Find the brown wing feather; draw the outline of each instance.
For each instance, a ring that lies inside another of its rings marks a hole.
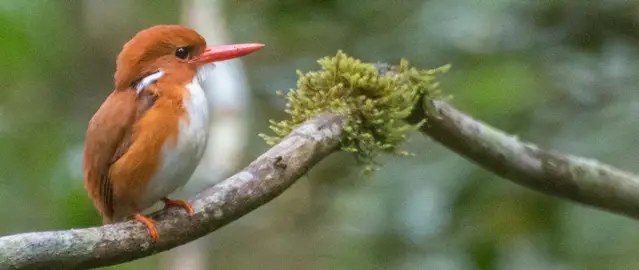
[[[152,93],[148,91],[142,91],[138,96],[134,121],[131,124],[125,133],[123,138],[112,159],[112,163],[114,163],[121,157],[125,154],[133,142],[132,133],[133,135],[133,123],[137,122],[148,109],[151,108],[157,99],[157,97]]]
[[[114,201],[112,184],[109,177],[109,171],[112,164],[125,154],[133,142],[132,136],[134,123],[155,103],[155,95],[145,92],[138,96],[134,90],[127,91],[114,91],[98,110],[89,123],[86,135],[86,140],[83,158],[83,164],[85,183],[85,187],[93,201],[96,208],[102,216],[104,223],[110,223],[114,213],[113,205]]]

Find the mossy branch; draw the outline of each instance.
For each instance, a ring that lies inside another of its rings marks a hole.
[[[421,70],[411,67],[405,59],[397,66],[364,63],[338,52],[335,57],[321,59],[319,63],[322,69],[316,72],[299,73],[298,87],[286,95],[289,119],[271,124],[276,135],[272,137],[264,136],[269,143],[274,143],[304,120],[312,118],[317,113],[326,111],[342,114],[349,122],[341,139],[342,150],[356,153],[357,157],[373,164],[375,157],[382,153],[404,155],[408,152],[398,150],[410,130],[417,129],[456,152],[492,172],[516,183],[547,194],[633,217],[639,218],[639,176],[590,159],[545,150],[531,143],[523,142],[513,136],[471,118],[444,102],[436,76],[447,70],[449,66],[428,70]],[[365,171],[370,171],[375,166],[368,166]]]
[[[364,63],[339,51],[336,56],[323,58],[318,61],[322,70],[305,73],[298,71],[297,89],[291,89],[285,97],[287,101],[286,112],[291,118],[280,121],[271,121],[271,128],[275,135],[271,136],[261,134],[268,144],[274,144],[303,122],[322,112],[338,113],[348,119],[341,142],[341,150],[355,153],[357,158],[370,165],[374,164],[375,157],[382,153],[389,153],[405,157],[409,152],[400,150],[399,147],[406,139],[408,132],[416,130],[423,122],[411,124],[403,120],[411,114],[414,106],[420,98],[435,99],[441,98],[436,75],[448,70],[448,66],[427,70],[420,70],[409,66],[408,61],[402,60],[398,66],[394,67],[387,66],[387,71],[382,74],[378,71],[378,65]],[[373,171],[376,166],[367,166],[366,171]]]

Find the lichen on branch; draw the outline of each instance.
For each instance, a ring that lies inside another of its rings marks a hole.
[[[298,71],[297,89],[291,89],[285,96],[287,101],[286,112],[291,118],[280,121],[270,120],[271,128],[275,135],[271,136],[260,134],[270,146],[276,143],[305,121],[323,112],[343,114],[348,120],[341,141],[341,149],[345,151],[355,153],[357,157],[370,165],[379,154],[386,153],[404,156],[410,153],[399,150],[399,146],[406,140],[407,133],[419,127],[423,121],[415,126],[404,121],[410,114],[413,108],[423,95],[427,101],[441,97],[437,76],[449,69],[448,65],[434,69],[422,70],[410,67],[408,61],[402,60],[398,66],[388,67],[388,72],[380,73],[374,64],[364,63],[339,51],[336,56],[322,58],[318,62],[322,69],[305,73]]]

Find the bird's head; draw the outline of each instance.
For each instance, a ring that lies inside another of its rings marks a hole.
[[[134,88],[146,79],[156,80],[163,76],[168,74],[190,80],[196,75],[198,68],[206,64],[218,61],[222,61],[239,57],[249,54],[265,46],[257,43],[215,46],[208,47],[204,38],[195,31],[186,27],[178,25],[158,25],[141,31],[125,44],[117,59],[115,78],[116,89],[125,89]]]

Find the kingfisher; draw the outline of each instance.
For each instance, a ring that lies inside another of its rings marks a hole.
[[[181,207],[191,216],[195,214],[193,208],[187,201],[168,199],[169,194],[186,184],[200,162],[207,144],[209,120],[208,101],[201,81],[216,62],[244,56],[263,48],[264,44],[254,43],[214,46],[207,46],[205,39],[194,30],[180,25],[157,25],[141,31],[125,44],[117,58],[114,78],[115,88],[99,108],[89,122],[83,156],[84,186],[95,207],[102,217],[104,224],[119,222],[131,218],[140,221],[147,227],[152,241],[157,241],[159,237],[155,222],[140,212],[160,201],[164,202],[164,207]]]

